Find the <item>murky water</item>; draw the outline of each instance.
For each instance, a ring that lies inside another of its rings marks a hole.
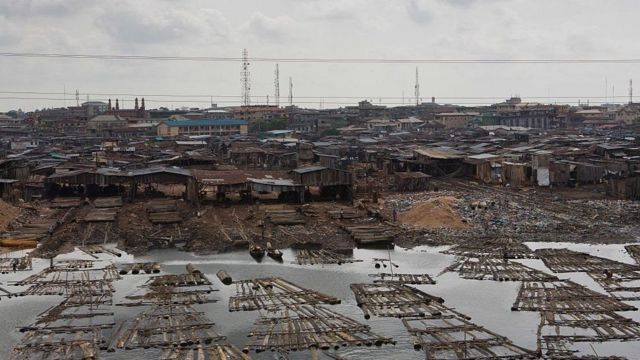
[[[192,263],[211,279],[218,291],[215,295],[220,301],[210,304],[194,305],[216,323],[216,330],[241,349],[247,342],[247,335],[260,312],[228,312],[226,305],[235,288],[222,285],[214,274],[223,268],[236,279],[247,279],[256,277],[279,276],[296,283],[340,298],[343,303],[330,307],[334,310],[352,317],[371,326],[373,331],[398,341],[396,346],[389,345],[378,348],[364,348],[356,347],[343,349],[339,353],[355,359],[374,357],[388,359],[423,359],[425,354],[413,350],[411,337],[398,319],[373,317],[366,321],[349,287],[351,283],[372,281],[368,274],[377,272],[372,263],[372,258],[389,256],[386,250],[354,250],[354,257],[364,262],[343,265],[303,266],[293,264],[294,254],[289,250],[284,251],[284,263],[280,264],[266,257],[262,263],[256,263],[247,252],[202,256],[171,250],[152,252],[145,256],[135,258],[135,261],[156,261],[161,263],[165,273],[182,273],[186,264]],[[421,247],[410,250],[397,248],[390,255],[400,267],[396,271],[404,273],[427,273],[433,276],[438,284],[417,286],[422,290],[445,299],[445,304],[472,317],[473,322],[512,339],[518,345],[534,350],[539,316],[536,312],[511,312],[510,308],[516,297],[519,283],[470,280],[461,279],[453,272],[434,277],[453,261],[454,257],[438,253],[445,248]],[[22,336],[15,327],[31,323],[39,313],[60,302],[62,298],[55,296],[13,298],[0,300],[0,314],[3,320],[0,324],[0,357],[5,358]],[[585,245],[530,243],[531,248],[550,247],[565,247],[626,262],[633,263],[621,245]],[[633,359],[640,359],[640,342],[609,342],[584,347],[585,354],[593,354],[594,349],[599,355],[623,355]],[[119,302],[147,280],[148,275],[127,275],[114,283],[116,289],[114,304]],[[134,350],[105,354],[104,359],[156,358],[159,353],[152,350]],[[586,275],[578,273],[560,274],[560,278],[568,278],[598,291],[604,291]],[[128,308],[114,306],[117,321],[128,319],[145,308],[139,307]],[[26,277],[31,273],[23,273],[0,275],[1,286],[12,289],[7,283]],[[541,260],[520,260],[525,264],[549,272]],[[34,260],[34,272],[46,266],[48,261]],[[91,258],[78,252],[62,256],[64,258]],[[626,312],[620,314],[640,321],[639,312]],[[275,358],[271,352],[252,356],[258,359]],[[305,359],[309,357],[308,353],[294,353],[290,358]],[[133,256],[126,255],[117,262],[132,262]],[[104,259],[113,259],[109,255],[100,257]]]

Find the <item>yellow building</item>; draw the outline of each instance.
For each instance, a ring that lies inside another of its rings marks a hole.
[[[238,135],[236,134],[245,135],[248,133],[248,124],[246,120],[228,119],[204,119],[200,120],[178,120],[166,121],[157,126],[157,135],[167,137],[181,136],[204,135],[219,136]]]

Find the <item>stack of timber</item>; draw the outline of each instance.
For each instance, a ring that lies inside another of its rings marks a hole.
[[[360,218],[361,216],[355,208],[341,208],[338,210],[331,210],[327,211],[328,215],[333,219],[353,219]]]
[[[307,304],[313,305],[322,303],[329,304],[339,304],[340,300],[335,297],[296,285],[281,278],[260,278],[262,279],[244,280],[234,282],[236,289],[236,294],[229,299],[229,311],[273,310],[287,306]]]
[[[408,274],[386,273],[381,273],[377,274],[369,274],[369,276],[375,278],[374,283],[384,283],[388,282],[402,284],[413,284],[417,285],[436,284],[435,280],[434,280],[427,274]]]
[[[512,311],[552,311],[561,313],[568,312],[596,312],[619,311],[637,311],[636,307],[624,303],[610,296],[599,293],[583,286],[568,280],[559,280],[561,281],[543,282],[523,282],[520,288],[516,301],[512,307]]]
[[[448,250],[442,251],[442,253],[459,256],[470,257],[487,257],[505,259],[531,259],[538,258],[536,254],[527,246],[518,240],[507,238],[486,238],[482,239],[473,239],[454,246]]]
[[[267,350],[284,352],[323,349],[321,350],[338,349],[342,346],[381,346],[385,344],[396,344],[391,338],[383,337],[372,332],[370,327],[322,306],[296,305],[287,307],[260,318],[255,322],[255,326],[250,334],[251,340],[243,352],[253,351],[262,352]]]
[[[295,210],[290,209],[288,210],[267,210],[265,218],[273,224],[276,225],[302,225],[306,224],[306,219],[300,213]]]
[[[390,227],[379,224],[375,225],[357,225],[345,226],[343,227],[359,247],[386,248],[393,248],[396,234]]]
[[[400,318],[409,317],[439,316],[443,314],[456,315],[459,314],[443,305],[444,299],[430,295],[414,288],[394,283],[363,284],[351,284],[350,286],[355,296],[357,305],[362,309],[365,319],[370,319],[371,315],[382,317],[396,317]]]
[[[554,281],[559,279],[555,276],[516,262],[500,259],[484,257],[478,258],[458,258],[455,263],[447,268],[445,271],[458,272],[459,276],[466,279],[502,281]]]
[[[72,197],[66,198],[58,197],[51,202],[50,207],[52,208],[61,209],[65,209],[78,207],[82,206],[83,202],[84,201],[80,198],[76,197]]]
[[[94,206],[97,208],[119,208],[123,206],[123,202],[121,197],[115,196],[117,197],[111,197],[97,198],[94,202]]]
[[[92,257],[96,259],[98,259],[98,255],[97,257],[96,254],[109,254],[113,256],[120,257],[123,255],[119,252],[108,247],[101,245],[88,245],[86,246],[80,246],[79,249]]]
[[[538,249],[535,252],[543,261],[548,268],[557,273],[576,272],[602,272],[606,270],[614,272],[635,271],[640,270],[640,266],[628,264],[605,258],[595,256],[588,254],[565,249]]]
[[[118,211],[113,209],[92,209],[84,216],[83,220],[90,223],[109,222],[115,222],[117,217]]]
[[[403,324],[414,337],[414,349],[418,351],[422,350],[426,352],[426,359],[533,359],[537,358],[534,353],[513,343],[510,339],[497,334],[458,316],[439,316],[425,318],[403,319]]]
[[[362,260],[353,259],[352,257],[348,257],[342,254],[328,250],[321,249],[317,250],[312,250],[302,249],[297,251],[296,256],[297,263],[300,265],[333,264],[341,265],[347,263],[361,262]]]
[[[120,275],[125,275],[129,274],[133,275],[144,274],[155,274],[160,273],[161,269],[160,264],[156,262],[135,262],[137,263],[125,264],[120,265],[119,272]]]
[[[25,256],[21,257],[8,257],[0,258],[0,273],[4,274],[15,271],[27,271],[32,269],[32,260],[30,256]]]
[[[196,345],[206,346],[223,342],[226,338],[216,332],[213,328],[214,323],[207,319],[202,312],[199,312],[189,305],[158,305],[140,313],[136,318],[125,322],[113,338],[112,342],[109,346],[109,351],[115,351],[116,348],[121,349],[147,348],[151,347],[160,348],[178,348],[189,349]]]
[[[183,221],[182,217],[179,212],[177,202],[176,200],[164,199],[159,200],[155,200],[151,201],[147,204],[146,209],[148,215],[149,221],[153,224],[168,224],[179,223]]]
[[[21,227],[15,230],[2,234],[2,239],[0,239],[0,245],[7,247],[35,248],[39,241],[52,234],[55,229],[70,218],[71,210],[65,212],[62,214],[55,214],[49,218],[40,218],[25,224]]]
[[[626,250],[633,259],[640,265],[640,245],[628,245],[624,247]]]
[[[636,271],[626,271],[614,272],[606,270],[602,272],[591,272],[587,274],[602,287],[612,296],[617,299],[625,301],[633,301],[640,300],[640,272]]]

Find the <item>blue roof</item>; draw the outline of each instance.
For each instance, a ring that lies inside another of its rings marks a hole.
[[[169,126],[206,126],[229,125],[246,125],[249,123],[245,120],[233,119],[202,119],[198,120],[174,120],[163,122]]]

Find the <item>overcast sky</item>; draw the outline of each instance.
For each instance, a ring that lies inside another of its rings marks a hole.
[[[239,57],[244,46],[255,57],[349,58],[492,59],[640,58],[638,28],[639,0],[241,0],[227,1],[201,0],[109,0],[0,0],[0,52],[33,52],[178,56],[210,56]],[[61,93],[56,95],[30,95],[0,94],[0,111],[62,106],[64,101],[5,99],[12,96],[61,97],[64,86],[70,94],[78,89],[84,102],[87,93],[119,93],[147,95],[147,107],[168,106],[207,106],[208,97],[153,97],[152,94],[211,95],[220,106],[240,104],[240,63],[0,58],[0,91],[36,91]],[[615,90],[618,102],[628,101],[628,81],[640,71],[639,64],[493,64],[419,64],[421,95],[426,102],[434,95],[438,102],[482,102],[487,100],[453,100],[446,97],[507,97],[518,93],[524,98],[569,96],[573,99],[538,99],[549,102],[571,102],[605,96],[605,77],[608,82],[608,97]],[[404,91],[407,103],[413,95],[415,64],[299,64],[281,63],[280,68],[281,105],[287,101],[289,75],[294,81],[294,102],[302,106],[319,107],[322,97],[345,96],[353,99],[324,99],[324,108],[339,102],[357,102],[358,98],[400,103]],[[252,63],[251,70],[253,103],[265,103],[267,94],[273,104],[274,63]],[[132,96],[112,96],[125,99],[125,107],[133,107]],[[90,95],[91,100],[106,100],[107,95]],[[67,105],[75,104],[75,97],[67,95]]]

